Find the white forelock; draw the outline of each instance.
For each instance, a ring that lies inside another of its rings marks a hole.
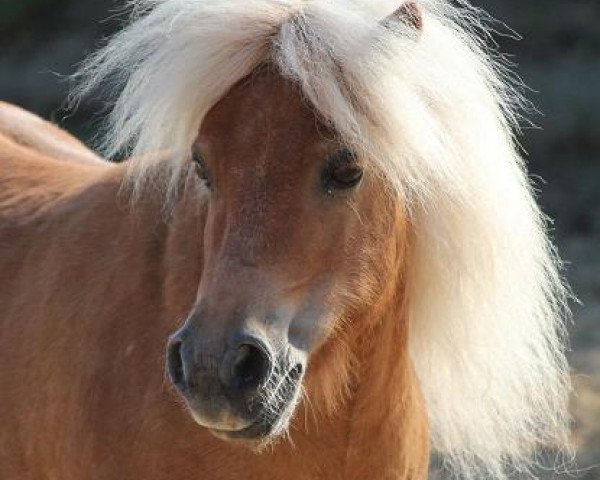
[[[416,236],[408,273],[411,339],[411,352],[427,403],[433,445],[460,476],[468,478],[501,477],[514,470],[526,470],[541,447],[564,442],[568,429],[567,401],[570,385],[564,353],[563,319],[568,317],[567,293],[559,274],[559,260],[547,237],[545,217],[539,211],[513,137],[521,99],[505,66],[486,50],[485,15],[462,1],[455,7],[442,0],[422,0],[423,30],[417,33],[404,23],[381,25],[382,20],[399,6],[390,0],[136,0],[134,21],[83,66],[77,96],[108,80],[118,93],[104,143],[109,155],[127,149],[137,155],[167,149],[173,152],[172,161],[154,164],[142,155],[131,163],[131,178],[137,189],[151,181],[173,190],[204,114],[238,81],[263,62],[275,63],[282,74],[298,82],[316,110],[333,124],[342,137],[380,170],[410,213]]]

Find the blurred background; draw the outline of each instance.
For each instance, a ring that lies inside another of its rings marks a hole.
[[[474,4],[484,8],[524,37],[519,41],[505,37],[498,38],[502,51],[510,53],[520,75],[531,90],[528,95],[542,113],[531,118],[538,127],[526,129],[521,140],[528,155],[531,174],[540,192],[539,197],[545,212],[555,220],[553,233],[561,254],[567,262],[565,274],[582,303],[573,305],[574,323],[570,325],[571,339],[570,358],[575,386],[572,404],[574,419],[574,442],[578,451],[576,464],[570,466],[570,474],[540,472],[542,478],[600,480],[600,313],[600,0],[473,0]],[[76,112],[67,114],[62,106],[69,89],[68,77],[80,61],[121,25],[123,20],[123,0],[0,0],[0,99],[17,104],[63,126],[90,144],[93,139],[104,104],[92,101],[82,104]]]

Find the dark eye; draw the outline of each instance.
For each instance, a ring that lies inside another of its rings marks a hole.
[[[198,176],[205,184],[209,188],[211,189],[212,183],[208,170],[206,166],[205,160],[202,154],[198,149],[194,148],[192,151],[192,160],[194,164],[194,167]]]
[[[360,182],[363,176],[363,168],[358,164],[355,153],[347,149],[341,149],[329,158],[326,166],[323,172],[322,177],[323,185],[328,193],[332,194],[334,190],[346,190],[357,186]]]

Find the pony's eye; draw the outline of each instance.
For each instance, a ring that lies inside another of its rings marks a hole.
[[[322,178],[324,187],[329,194],[333,193],[333,189],[340,190],[346,190],[357,186],[360,182],[363,176],[363,168],[357,163],[356,156],[353,152],[347,149],[342,149],[330,157],[323,172]]]
[[[208,188],[211,188],[212,183],[203,155],[196,149],[192,149],[192,159],[198,178],[200,178]]]

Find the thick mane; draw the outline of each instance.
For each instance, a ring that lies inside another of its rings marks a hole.
[[[131,162],[130,177],[137,191],[150,181],[173,190],[204,114],[238,81],[262,63],[272,63],[284,75],[297,81],[316,110],[335,127],[343,139],[377,167],[411,215],[415,238],[408,272],[411,340],[411,352],[427,403],[434,447],[443,454],[455,471],[466,478],[505,477],[509,471],[526,469],[541,446],[562,444],[568,432],[567,399],[571,387],[564,355],[563,319],[568,316],[566,289],[559,275],[559,260],[547,238],[545,217],[539,211],[513,137],[521,97],[509,82],[510,73],[486,52],[484,16],[463,2],[457,8],[441,0],[422,1],[423,29],[419,33],[406,24],[380,22],[399,6],[394,1],[304,0],[136,0],[134,21],[82,67],[78,96],[107,81],[118,92],[104,144],[109,155],[126,149],[136,155],[167,149],[173,152],[171,161],[152,164],[143,156]]]

